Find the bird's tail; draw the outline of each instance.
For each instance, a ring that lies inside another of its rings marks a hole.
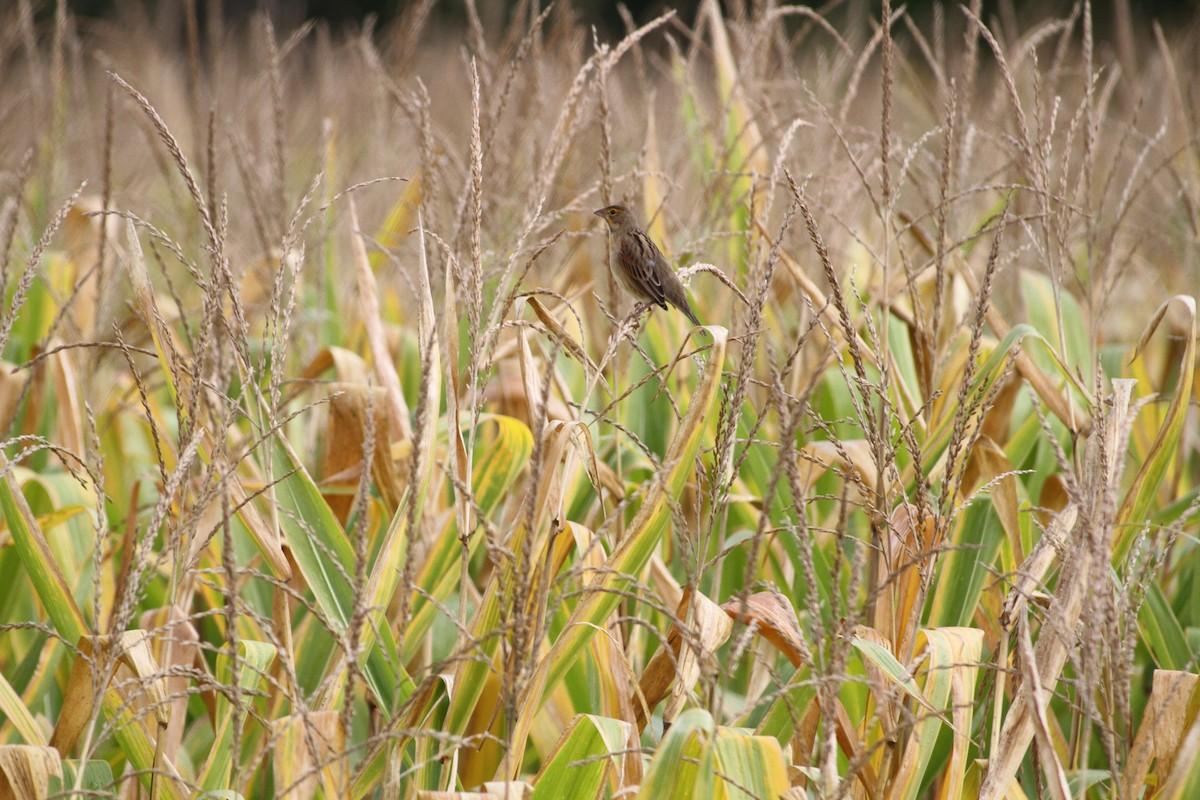
[[[694,326],[703,328],[703,323],[698,318],[692,309],[689,302],[685,299],[680,309],[688,318]],[[708,333],[703,331],[701,332]]]

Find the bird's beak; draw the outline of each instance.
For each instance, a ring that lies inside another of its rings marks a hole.
[[[600,209],[593,212],[595,216],[604,216],[604,209]]]

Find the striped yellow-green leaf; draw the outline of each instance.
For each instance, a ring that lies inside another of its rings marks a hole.
[[[640,788],[637,798],[660,799],[713,798],[717,800],[747,800],[778,797],[789,788],[787,765],[779,741],[771,736],[760,736],[741,729],[716,727],[710,714],[702,709],[691,709],[681,714],[671,726],[653,757]]]
[[[1179,445],[1191,398],[1196,359],[1197,317],[1195,297],[1177,295],[1162,303],[1142,336],[1135,351],[1135,359],[1153,334],[1172,304],[1181,304],[1187,312],[1188,324],[1183,342],[1179,374],[1175,392],[1167,409],[1155,440],[1123,502],[1118,515],[1120,521],[1113,547],[1114,563],[1122,563],[1132,542],[1148,519],[1149,513],[1169,468],[1179,457]]]
[[[630,724],[621,720],[591,715],[579,715],[572,720],[534,781],[533,800],[594,800],[599,794],[612,770],[619,769],[624,759],[621,754],[631,730]]]
[[[709,422],[718,393],[728,335],[727,330],[719,326],[707,326],[713,342],[687,412],[671,444],[664,462],[663,474],[652,480],[644,501],[627,530],[624,538],[605,562],[604,569],[592,580],[551,652],[542,662],[546,682],[537,688],[539,698],[562,677],[596,631],[595,625],[602,625],[621,600],[625,592],[633,589],[637,579],[661,540],[671,515],[671,503],[676,502],[694,468],[701,438]]]
[[[0,504],[16,549],[38,596],[60,636],[69,642],[82,643],[91,633],[56,562],[51,555],[49,547],[18,486],[6,459],[0,453]],[[114,691],[107,691],[103,693],[102,707],[107,718],[116,722],[114,735],[130,763],[143,777],[143,785],[149,786],[151,772],[155,767],[155,748],[142,725],[132,724],[131,712],[124,700]],[[179,786],[172,780],[162,780],[158,784],[166,797],[178,797]]]
[[[716,737],[714,742],[716,775],[715,797],[733,800],[752,800],[756,798],[776,798],[789,788],[787,765],[779,742],[774,737],[753,735],[743,730],[721,727],[716,729]]]
[[[954,741],[952,759],[953,770],[949,780],[964,774],[971,730],[971,704],[964,709],[953,709],[950,701],[974,697],[974,687],[982,655],[983,630],[969,628],[940,628],[920,630],[916,643],[918,653],[924,651],[923,666],[919,673],[924,675],[922,688],[923,708],[915,709],[917,718],[900,756],[899,768],[888,794],[889,800],[911,800],[915,798],[925,778],[938,736],[947,719],[945,712],[960,711],[952,717]]]
[[[36,746],[43,746],[47,744],[47,738],[41,726],[34,717],[6,677],[0,673],[0,713],[9,725],[5,727],[6,737],[12,740],[22,740],[7,742],[13,744],[20,743]]]
[[[689,709],[678,717],[664,737],[651,761],[637,795],[638,800],[660,800],[665,797],[674,800],[711,800],[716,797],[715,784],[713,742],[715,727],[711,714],[702,709]]]
[[[281,476],[276,489],[276,496],[281,505],[280,524],[295,559],[327,622],[339,632],[346,631],[353,613],[355,590],[349,577],[355,574],[353,548],[308,472],[293,456],[286,442],[275,448],[275,474]],[[390,711],[410,694],[414,686],[400,664],[390,626],[376,627],[373,646],[368,649],[363,671],[367,682],[380,705]],[[308,649],[301,641],[296,647],[301,653]],[[336,693],[339,687],[328,687]],[[395,695],[399,686],[400,696]]]
[[[323,787],[326,798],[344,795],[348,770],[345,730],[341,727],[340,711],[312,711],[291,715],[272,721],[273,743],[272,754],[276,795],[287,797],[313,797],[318,786]]]
[[[483,415],[480,419],[472,474],[473,496],[480,512],[486,519],[495,510],[516,478],[528,463],[533,444],[533,435],[527,426],[517,419],[500,415]],[[409,659],[415,656],[438,611],[434,601],[443,602],[449,597],[460,577],[458,565],[462,553],[456,522],[449,521],[418,569],[415,583],[422,591],[414,595],[405,642],[405,658]],[[483,531],[476,531],[468,541],[469,554],[475,554],[483,540]]]
[[[230,779],[233,755],[232,751],[233,727],[237,719],[236,708],[222,691],[217,694],[214,743],[208,760],[200,774],[199,785],[201,789],[211,791],[227,788]],[[238,642],[239,651],[238,672],[235,683],[244,693],[242,702],[247,702],[253,693],[260,690],[276,652],[275,647],[269,643],[243,639]],[[225,686],[233,684],[232,661],[228,655],[220,654],[217,663],[217,679]],[[244,712],[239,721],[244,725],[249,716]]]
[[[82,613],[41,529],[29,507],[6,458],[0,454],[0,503],[13,543],[36,593],[59,634],[67,641],[74,643],[90,632]]]

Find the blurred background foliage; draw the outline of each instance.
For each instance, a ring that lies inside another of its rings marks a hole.
[[[246,17],[266,9],[283,29],[307,20],[323,20],[335,26],[360,23],[372,15],[383,25],[421,4],[419,0],[220,0],[220,5],[228,18]],[[619,6],[624,5],[636,23],[641,24],[672,8],[683,20],[694,20],[703,0],[627,0],[623,4],[610,0],[558,0],[571,8],[585,25],[595,24],[606,37],[624,31]],[[78,17],[104,18],[128,11],[135,5],[157,17],[174,6],[182,9],[185,0],[68,0],[67,7]],[[1133,0],[1128,4],[1135,24],[1147,25],[1154,19],[1166,24],[1190,20],[1200,0]],[[1001,15],[1020,16],[1026,25],[1060,12],[1069,4],[1036,0],[988,0],[983,4],[984,18]],[[505,27],[514,14],[529,7],[527,0],[478,0],[479,12],[486,22],[498,29]],[[845,16],[870,14],[875,5],[864,0],[810,4],[836,25]],[[1093,3],[1097,39],[1109,40],[1115,26],[1125,24],[1110,2]],[[462,25],[466,15],[464,0],[435,0],[431,5],[433,14],[445,25]],[[909,14],[919,20],[932,14],[937,0],[915,0],[905,4]],[[753,0],[727,0],[723,3],[729,14],[750,13],[754,6],[767,4]],[[54,0],[42,0],[42,14],[52,13]],[[537,5],[542,8],[550,4],[548,0],[538,0]]]

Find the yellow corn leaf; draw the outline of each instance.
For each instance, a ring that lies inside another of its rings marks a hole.
[[[1118,529],[1113,548],[1113,558],[1116,563],[1121,563],[1153,504],[1168,470],[1179,458],[1179,445],[1188,411],[1196,362],[1197,314],[1195,297],[1177,295],[1162,303],[1144,332],[1135,351],[1135,359],[1142,350],[1159,325],[1171,304],[1178,303],[1184,305],[1188,320],[1177,386],[1156,437],[1132,485],[1126,495],[1118,515]]]
[[[344,796],[348,771],[348,757],[345,751],[345,734],[338,711],[313,711],[273,720],[271,724],[275,744],[272,748],[276,793],[296,800],[309,800],[316,795],[318,787],[322,787],[326,798]]]
[[[971,628],[941,628],[923,630],[918,634],[917,648],[924,646],[924,680],[921,690],[923,702],[930,710],[917,710],[917,718],[900,757],[900,765],[888,796],[889,800],[908,800],[915,798],[923,780],[941,728],[947,722],[942,712],[947,711],[954,715],[951,728],[953,739],[950,771],[944,779],[955,786],[961,785],[970,741],[975,685],[982,655],[983,631]]]
[[[752,735],[741,730],[719,727],[714,741],[715,765],[718,779],[715,785],[715,797],[731,800],[752,800],[756,798],[776,798],[789,788],[788,772],[782,749],[778,741],[772,737]]]
[[[44,746],[49,742],[41,724],[36,720],[10,682],[0,673],[0,713],[11,726],[8,730],[8,737],[16,738],[17,733],[26,745]]]
[[[389,211],[383,223],[375,235],[375,241],[384,249],[395,249],[414,227],[414,216],[420,205],[422,198],[422,182],[419,176],[407,180],[403,191]],[[377,270],[386,257],[384,252],[377,250],[371,254],[369,261],[372,270]]]

